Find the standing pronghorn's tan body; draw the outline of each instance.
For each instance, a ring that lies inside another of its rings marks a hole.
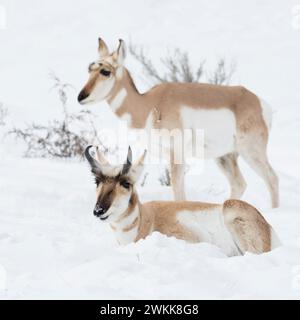
[[[141,174],[145,155],[135,164],[131,165],[131,150],[129,149],[126,164],[122,167],[115,167],[110,165],[98,151],[98,161],[89,152],[91,146],[86,149],[85,154],[95,176],[97,187],[97,202],[93,213],[102,220],[107,221],[113,229],[120,244],[126,244],[137,241],[146,237],[155,231],[193,243],[206,242],[219,246],[227,255],[236,255],[243,254],[247,251],[254,253],[261,253],[269,251],[280,244],[272,228],[258,211],[252,206],[240,200],[226,200],[223,205],[218,204],[184,201],[154,201],[141,204],[135,189],[135,183]]]
[[[125,53],[124,44],[121,40],[119,47],[114,53],[110,54],[103,40],[99,39],[99,49],[100,59],[89,66],[90,78],[78,97],[78,101],[83,104],[106,100],[118,117],[127,121],[129,126],[133,128],[176,129],[203,129],[205,138],[204,145],[204,158],[213,158],[229,180],[231,187],[231,198],[240,198],[245,191],[246,183],[238,167],[237,159],[239,155],[263,178],[270,192],[273,207],[277,207],[279,203],[278,194],[278,179],[268,160],[266,151],[271,120],[269,111],[255,94],[240,86],[227,86],[193,83],[165,83],[154,87],[143,95],[138,92],[128,71],[123,64]],[[171,179],[176,200],[185,200],[184,183],[184,164],[177,164],[174,160],[176,151],[170,148],[171,160]]]

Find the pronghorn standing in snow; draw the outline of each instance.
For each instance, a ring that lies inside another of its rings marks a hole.
[[[239,154],[265,182],[271,195],[272,207],[277,207],[279,203],[278,186],[278,179],[267,158],[267,147],[271,118],[270,111],[255,94],[240,86],[225,86],[195,83],[165,83],[156,86],[144,94],[139,93],[128,71],[124,66],[125,50],[124,43],[121,39],[118,49],[111,54],[103,40],[99,38],[99,59],[89,65],[89,80],[78,96],[78,101],[82,104],[86,104],[106,100],[116,115],[121,118],[126,120],[131,128],[141,128],[166,129],[170,130],[179,129],[204,129],[204,158],[213,158],[224,173],[231,186],[231,198],[240,198],[246,189],[246,183],[240,171],[237,161]],[[177,151],[172,147],[168,150],[171,161],[171,179],[175,200],[185,200],[184,179],[184,163],[179,164],[174,161]],[[159,114],[159,122],[156,115]]]
[[[146,237],[155,231],[193,243],[200,242],[207,242],[217,245],[228,255],[240,255],[246,252],[259,253],[270,251],[280,243],[272,228],[258,211],[252,206],[240,200],[228,200],[221,204],[216,204],[186,201],[156,201],[141,203],[135,188],[135,183],[141,174],[146,153],[133,165],[131,151],[129,147],[126,164],[119,166],[111,166],[98,149],[96,153],[97,159],[89,153],[92,146],[86,148],[85,154],[95,178],[97,187],[97,200],[94,210],[94,215],[98,217],[103,221],[107,221],[113,229],[120,244],[126,244],[137,241]]]

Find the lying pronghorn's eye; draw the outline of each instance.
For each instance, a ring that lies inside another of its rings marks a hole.
[[[107,77],[110,76],[111,72],[111,71],[103,69],[100,70],[100,74],[101,74]]]
[[[128,181],[120,181],[120,185],[126,189],[129,189],[131,185]]]

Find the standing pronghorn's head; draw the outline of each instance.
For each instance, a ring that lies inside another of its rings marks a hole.
[[[101,101],[109,96],[115,84],[117,79],[122,77],[123,69],[123,64],[125,57],[125,45],[123,40],[119,39],[119,45],[116,51],[110,54],[107,46],[103,40],[100,37],[98,40],[98,47],[99,59],[96,61],[89,64],[88,70],[89,74],[89,78],[86,84],[79,94],[78,97],[78,102],[81,104],[86,104]]]
[[[137,197],[134,186],[136,182],[142,173],[144,160],[146,155],[146,151],[136,163],[132,164],[132,154],[131,149],[129,146],[126,164],[119,166],[113,166],[106,160],[101,152],[96,147],[97,153],[96,151],[97,160],[89,153],[92,146],[88,146],[85,151],[85,156],[91,166],[91,170],[94,175],[97,188],[97,201],[94,210],[94,215],[102,220],[107,220],[111,222],[117,221],[121,214],[125,212],[129,208],[136,205]]]

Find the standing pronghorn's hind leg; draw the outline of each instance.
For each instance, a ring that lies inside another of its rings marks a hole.
[[[224,223],[231,235],[233,240],[241,254],[248,252],[257,254],[270,251],[272,248],[272,231],[271,227],[259,212],[252,206],[242,201],[236,200],[227,200],[223,206]]]
[[[230,198],[235,199],[237,199],[241,198],[245,190],[247,185],[242,175],[237,162],[238,154],[236,153],[231,153],[216,159],[216,162],[219,167],[225,175],[227,178],[230,184],[231,188],[231,193]]]
[[[240,100],[237,109],[237,123],[236,146],[236,150],[250,166],[264,181],[268,188],[271,197],[272,207],[275,208],[279,206],[279,193],[278,178],[268,160],[267,153],[267,147],[271,123],[271,109],[256,96],[248,91]]]
[[[279,183],[278,178],[274,170],[271,166],[268,160],[266,150],[266,144],[261,137],[252,137],[247,139],[238,149],[239,152],[242,157],[257,174],[263,179],[267,186],[271,197],[272,207],[275,208],[279,206]]]

